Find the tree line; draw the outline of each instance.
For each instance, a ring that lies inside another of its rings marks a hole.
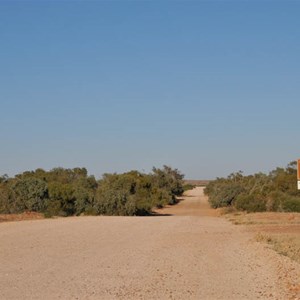
[[[152,213],[153,208],[161,208],[168,204],[173,204],[177,203],[177,196],[179,196],[184,192],[183,181],[184,175],[179,171],[168,166],[163,166],[162,170],[158,168],[153,168],[151,173],[147,174],[136,171],[132,171],[121,174],[104,174],[100,180],[96,180],[94,176],[89,176],[87,170],[84,168],[67,169],[63,168],[55,168],[49,171],[38,169],[34,171],[26,171],[11,178],[5,175],[0,177],[0,213],[8,214],[29,211],[44,213],[46,217],[56,216],[87,215],[124,215],[128,216],[137,215],[147,215]]]
[[[297,165],[296,161],[293,161],[284,168],[277,168],[269,173],[270,174],[259,173],[245,177],[241,171],[231,174],[226,178],[218,178],[207,185],[204,191],[207,196],[208,194],[210,204],[213,208],[226,207],[232,207],[238,210],[241,210],[249,212],[272,211],[283,212],[300,212],[300,192],[297,188]]]

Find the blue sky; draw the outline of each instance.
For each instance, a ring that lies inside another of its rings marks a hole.
[[[267,172],[300,157],[299,120],[300,98],[300,1],[42,1],[0,1],[0,174],[13,174],[42,167],[47,170],[59,166],[71,168],[79,166],[84,167],[97,177],[106,172],[121,172],[135,169],[148,172],[154,166],[170,165],[179,169],[189,178],[202,179],[224,176],[242,169],[246,174],[260,171]]]

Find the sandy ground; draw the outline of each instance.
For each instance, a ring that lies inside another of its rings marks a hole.
[[[215,216],[215,211],[211,210],[203,193],[203,188],[197,188],[188,193],[178,205],[166,208],[158,212],[172,216],[134,217],[80,217],[1,223],[0,228],[0,299],[212,299],[296,299],[297,295],[290,293],[289,285],[298,271],[298,265],[253,240],[253,236],[241,226],[235,226],[225,219]]]

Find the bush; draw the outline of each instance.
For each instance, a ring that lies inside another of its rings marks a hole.
[[[292,162],[285,168],[277,168],[268,174],[259,173],[247,176],[243,176],[241,171],[239,172],[230,174],[227,178],[218,178],[207,185],[204,191],[205,194],[209,196],[209,203],[213,208],[224,207],[233,205],[238,209],[249,211],[299,211],[300,191],[297,190],[296,181],[297,175],[296,162]]]
[[[172,169],[171,167],[167,166],[163,166],[163,169],[161,169],[153,168],[153,176],[152,180],[155,186],[161,189],[163,189],[167,191],[175,198],[175,196],[180,196],[182,195],[184,191],[183,186],[183,181],[184,175],[183,175],[176,169]]]
[[[244,194],[239,194],[235,202],[235,207],[239,210],[243,210],[249,212],[259,212],[266,211],[266,200],[257,196]]]
[[[13,212],[12,210],[13,208],[10,197],[9,192],[9,190],[5,184],[1,184],[0,187],[0,213],[5,213],[5,214]]]
[[[93,176],[88,176],[86,168],[77,168],[71,169],[55,168],[48,172],[41,169],[34,171],[27,171],[12,178],[5,176],[0,177],[0,213],[20,213],[26,210],[39,212],[43,212],[46,217],[88,214],[123,215],[143,215],[151,213],[152,208],[177,203],[177,196],[182,194],[183,190],[182,180],[183,176],[178,170],[164,165],[163,169],[159,169],[153,168],[152,174],[143,174],[137,171],[133,171],[122,174],[105,174],[102,179],[97,182]]]
[[[45,181],[35,178],[23,178],[16,181],[11,187],[13,194],[14,201],[18,204],[18,210],[25,211],[25,210],[39,212],[44,210],[45,206],[45,200],[48,196],[48,189],[47,184]]]
[[[45,217],[49,218],[55,216],[66,216],[62,209],[60,200],[52,200],[48,199],[46,202],[46,208],[44,211],[44,213]]]
[[[290,197],[290,198],[285,200],[282,205],[284,211],[289,212],[300,212],[300,198],[296,197]]]
[[[283,202],[287,199],[288,195],[280,191],[272,191],[267,197],[266,206],[266,210],[269,211],[279,211],[277,212],[283,211]]]
[[[219,186],[209,198],[209,202],[210,204],[213,208],[217,208],[231,206],[234,202],[237,196],[243,192],[244,191],[243,187],[236,183],[232,183],[230,184],[223,184]]]
[[[94,203],[94,207],[98,214],[115,215],[144,215],[151,214],[152,209],[155,207],[161,208],[167,204],[176,204],[178,201],[176,196],[183,194],[183,188],[182,181],[183,175],[180,174],[177,169],[173,169],[164,165],[164,169],[159,169],[153,168],[153,174],[145,174],[135,171],[122,174],[105,174],[102,180],[99,181]]]
[[[47,201],[47,205],[48,205],[46,209],[48,211],[54,212],[61,216],[65,216],[74,215],[76,211],[75,204],[76,199],[74,193],[74,188],[72,184],[70,183],[64,183],[62,184],[58,182],[53,182],[49,184],[49,201]]]

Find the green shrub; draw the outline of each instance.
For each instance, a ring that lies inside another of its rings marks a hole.
[[[178,170],[165,166],[161,169],[153,168],[152,174],[143,174],[137,171],[133,171],[122,174],[104,174],[103,178],[97,182],[93,176],[88,176],[86,168],[76,168],[72,169],[54,168],[48,172],[41,169],[34,171],[27,171],[12,178],[5,176],[0,176],[0,213],[18,213],[27,210],[32,211],[43,212],[46,217],[88,214],[93,215],[97,214],[114,215],[143,215],[151,213],[152,208],[157,207],[162,207],[167,204],[173,204],[177,203],[177,196],[183,194],[183,186],[182,182],[183,176]]]
[[[58,182],[52,182],[48,184],[49,188],[49,198],[48,205],[51,205],[50,210],[54,212],[54,210],[58,212],[59,216],[65,216],[74,215],[76,212],[75,203],[76,199],[74,194],[75,188],[71,183],[64,183],[62,184]],[[48,206],[45,210],[49,210]],[[60,208],[58,209],[58,202]],[[54,207],[51,206],[54,205]]]
[[[137,172],[131,172],[123,174],[108,174],[104,175],[103,179],[99,181],[99,186],[95,198],[94,207],[98,214],[109,215],[143,215],[151,212],[152,207],[151,202],[151,185],[148,185],[147,178],[143,178],[146,176]]]
[[[4,213],[5,214],[10,213],[13,207],[11,201],[9,193],[9,189],[7,188],[6,184],[0,184],[0,213]]]
[[[15,181],[11,188],[13,193],[12,196],[17,204],[19,212],[21,212],[26,210],[39,212],[44,210],[45,206],[45,200],[48,196],[48,189],[47,184],[45,181],[35,178],[30,177],[28,178],[22,178]]]
[[[300,212],[300,198],[298,197],[290,197],[290,198],[285,200],[282,204],[283,210],[287,212]]]
[[[204,191],[205,194],[209,196],[209,203],[213,208],[224,207],[234,205],[238,209],[249,211],[299,211],[300,190],[299,192],[296,185],[297,173],[296,163],[295,161],[288,164],[286,168],[277,168],[268,174],[259,173],[247,176],[243,176],[241,171],[239,172],[230,174],[227,178],[217,178],[216,180],[209,182]]]
[[[97,211],[95,207],[91,206],[88,206],[85,208],[84,215],[91,216],[95,216],[97,215]]]
[[[266,200],[258,196],[253,195],[241,194],[236,198],[234,205],[239,210],[243,210],[249,212],[259,212],[266,211]]]
[[[283,211],[283,205],[282,207],[283,202],[287,199],[288,195],[280,191],[272,191],[267,197],[266,206],[266,210],[269,211]]]
[[[168,191],[171,195],[176,196],[180,196],[182,195],[184,191],[183,186],[183,181],[184,175],[180,173],[177,169],[172,169],[171,167],[167,166],[163,166],[163,169],[153,168],[153,176],[152,181],[154,185],[161,189]]]
[[[210,194],[209,201],[210,205],[214,208],[226,207],[232,205],[238,195],[242,193],[245,189],[243,187],[236,183],[224,184],[223,182],[218,188],[214,190],[214,191],[211,196]]]
[[[63,211],[61,205],[61,201],[59,200],[52,200],[48,199],[46,202],[46,208],[44,211],[44,213],[45,217],[49,218],[55,216],[66,216],[66,215]]]

